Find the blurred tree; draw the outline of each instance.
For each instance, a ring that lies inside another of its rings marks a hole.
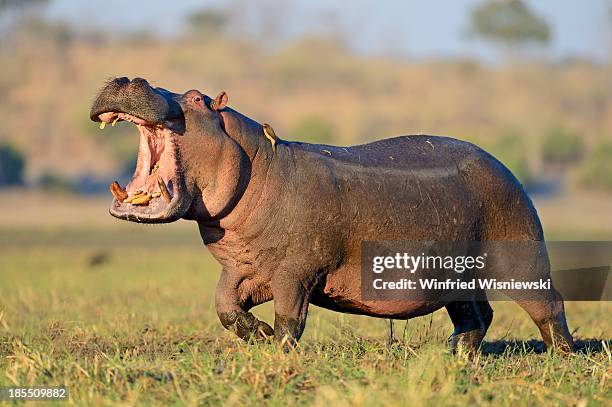
[[[65,47],[76,37],[70,26],[64,22],[52,22],[45,20],[42,16],[36,15],[31,16],[23,19],[17,31],[21,34],[29,37],[39,42],[46,41]]]
[[[16,28],[20,27],[21,20],[22,20],[27,16],[31,17],[40,13],[41,10],[48,4],[49,0],[0,0],[0,35],[5,35],[6,33],[10,33]]]
[[[490,152],[502,162],[523,184],[527,184],[533,180],[530,167],[528,162],[527,151],[522,138],[521,135],[514,132],[506,132],[500,136],[493,146],[491,147]]]
[[[228,17],[227,13],[221,10],[206,9],[192,13],[188,16],[187,21],[190,32],[196,36],[222,33],[226,24],[228,21]]]
[[[12,146],[4,143],[0,143],[0,186],[5,186],[18,185],[23,183],[23,172],[25,165],[25,159],[22,153]]]
[[[51,172],[44,172],[38,180],[38,187],[45,190],[56,191],[69,192],[74,190],[73,183],[66,178]]]
[[[555,127],[548,130],[544,136],[541,149],[542,158],[545,163],[551,164],[564,165],[574,163],[580,160],[584,153],[584,145],[582,137],[561,127]]]
[[[504,46],[508,50],[530,44],[536,44],[545,45],[549,42],[551,35],[549,26],[544,19],[534,14],[525,4],[522,0],[495,0],[485,2],[473,9],[471,16],[471,34],[490,42]]]
[[[4,11],[8,9],[24,9],[29,7],[34,6],[44,5],[48,3],[48,0],[0,0],[0,12]]]
[[[604,141],[595,147],[591,155],[584,162],[581,169],[581,183],[586,186],[591,188],[612,191],[612,142],[608,141]]]

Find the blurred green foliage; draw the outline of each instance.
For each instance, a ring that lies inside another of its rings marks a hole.
[[[577,151],[585,149],[576,136],[584,136],[584,146],[594,146],[597,134],[610,134],[606,111],[609,65],[563,61],[553,67],[541,60],[527,66],[508,65],[488,66],[466,56],[445,60],[398,59],[392,50],[376,56],[355,51],[343,27],[328,26],[320,32],[307,32],[276,43],[274,34],[292,24],[282,17],[287,10],[274,2],[251,6],[244,2],[231,2],[188,12],[177,36],[163,37],[152,28],[115,35],[100,27],[82,30],[71,22],[44,18],[45,0],[1,1],[7,17],[15,16],[0,47],[0,132],[19,146],[39,146],[25,150],[26,182],[34,185],[45,172],[66,176],[78,187],[80,179],[119,177],[134,167],[139,132],[127,123],[101,131],[87,116],[89,106],[104,79],[118,75],[147,77],[152,83],[180,92],[196,87],[214,96],[221,89],[229,90],[231,106],[257,120],[270,121],[281,138],[319,143],[350,145],[403,134],[479,135],[475,141],[497,156],[524,182],[542,175],[530,170],[531,159],[542,157],[546,163],[568,162],[565,183],[581,180]],[[474,17],[479,37],[498,44],[517,45],[542,41],[547,36],[524,27],[546,25],[530,9],[531,1],[477,2]],[[555,134],[545,131],[551,123],[571,127],[577,134]],[[505,129],[515,129],[520,140],[498,139]]]
[[[288,134],[289,134],[292,140],[323,144],[328,144],[333,142],[334,127],[332,123],[324,118],[317,116],[307,116],[297,123]]]
[[[605,190],[612,191],[612,141],[604,141],[597,145],[590,156],[584,162],[581,169],[581,183],[588,187]]]
[[[39,6],[47,4],[49,0],[0,0],[0,11],[10,8],[24,8],[32,6]]]
[[[73,185],[71,181],[66,178],[51,172],[46,172],[41,175],[38,181],[38,186],[43,189],[48,191],[65,192],[70,192],[74,190]]]
[[[507,167],[515,176],[520,181],[525,184],[532,180],[532,176],[528,161],[527,152],[527,148],[520,134],[513,132],[506,132],[500,136],[491,149],[491,153]]]
[[[472,34],[473,34],[491,42],[503,44],[509,46],[520,46],[529,43],[535,43],[546,44],[550,39],[550,29],[546,21],[532,12],[522,0],[497,0],[495,1],[488,1],[479,6],[474,9],[471,16]]]
[[[584,156],[584,143],[582,137],[578,134],[567,130],[561,127],[554,127],[547,131],[542,141],[541,152],[543,161],[550,164],[568,164],[577,162]]]
[[[68,24],[64,22],[50,22],[35,14],[21,19],[19,25],[19,30],[22,36],[29,36],[34,39],[39,41],[43,41],[60,46],[60,49],[63,49],[76,39],[76,35]]]
[[[14,146],[0,142],[0,186],[18,185],[23,183],[23,173],[25,165],[25,159],[23,154]]]
[[[221,10],[205,9],[204,10],[198,11],[191,14],[187,17],[187,23],[192,34],[197,35],[202,35],[220,33],[223,31],[223,27],[228,23],[228,17],[224,11]]]

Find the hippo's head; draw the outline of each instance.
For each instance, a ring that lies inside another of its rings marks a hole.
[[[110,211],[113,216],[126,220],[145,223],[167,223],[183,218],[198,219],[213,219],[220,216],[235,198],[240,182],[240,165],[242,161],[241,151],[225,132],[220,112],[227,102],[227,97],[223,91],[214,100],[194,89],[182,94],[176,94],[161,88],[153,88],[145,79],[137,78],[130,80],[124,77],[111,80],[103,88],[94,102],[90,114],[90,119],[100,123],[100,127],[122,120],[132,122],[140,133],[136,170],[125,189],[117,183],[110,185],[114,197]],[[234,162],[230,167],[227,162]]]

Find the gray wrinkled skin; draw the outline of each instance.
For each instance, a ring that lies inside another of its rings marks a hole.
[[[179,95],[149,85],[145,80],[120,78],[107,84],[92,106],[91,118],[97,122],[105,112],[124,112],[173,131],[173,181],[177,186],[171,205],[145,208],[114,201],[110,213],[122,219],[146,222],[165,222],[183,218],[197,221],[203,241],[223,267],[214,302],[222,325],[246,340],[273,337],[287,347],[293,347],[304,331],[309,303],[335,311],[384,318],[408,319],[446,308],[455,327],[452,342],[454,349],[477,350],[493,318],[493,311],[487,302],[363,301],[360,294],[360,242],[365,240],[462,241],[544,240],[542,229],[535,209],[519,182],[500,162],[476,146],[452,138],[429,136],[404,136],[358,146],[343,147],[279,141],[274,151],[260,124],[225,106],[226,99],[219,97],[214,100],[194,90]],[[538,326],[547,346],[555,345],[568,352],[574,346],[566,324],[562,299],[553,289],[543,294],[541,301],[517,301]],[[538,253],[539,258],[520,259],[511,267],[500,267],[496,272],[518,278],[528,272],[548,278],[549,264],[546,253]],[[252,307],[274,299],[275,317],[274,329],[248,312]]]

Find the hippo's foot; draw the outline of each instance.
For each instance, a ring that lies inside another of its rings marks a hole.
[[[304,329],[305,320],[301,321],[292,318],[288,318],[277,314],[275,318],[274,332],[275,340],[282,348],[286,352],[296,349],[300,337]]]
[[[274,331],[272,327],[268,324],[267,323],[262,321],[258,321],[258,324],[256,329],[255,338],[257,340],[267,340],[272,339],[274,335]]]
[[[220,315],[220,319],[224,327],[233,332],[239,337],[246,341],[262,341],[270,339],[274,336],[274,331],[272,327],[266,323],[257,319],[251,312],[242,312],[232,311]]]
[[[474,330],[457,334],[453,334],[451,341],[451,348],[453,353],[457,354],[464,353],[473,354],[478,351],[484,337],[486,331],[479,329]]]
[[[545,344],[546,344],[547,348],[561,353],[568,354],[574,352],[574,344],[573,339],[567,327],[564,314],[563,314],[537,323]]]
[[[446,307],[454,326],[454,332],[451,341],[451,347],[454,353],[466,352],[472,354],[478,350],[492,321],[493,315],[493,311],[488,302],[466,301],[448,303]]]
[[[548,297],[538,301],[517,301],[522,308],[526,310],[539,329],[545,344],[547,348],[562,353],[571,353],[574,349],[573,339],[567,325],[563,302],[559,294],[554,289],[547,293]]]

